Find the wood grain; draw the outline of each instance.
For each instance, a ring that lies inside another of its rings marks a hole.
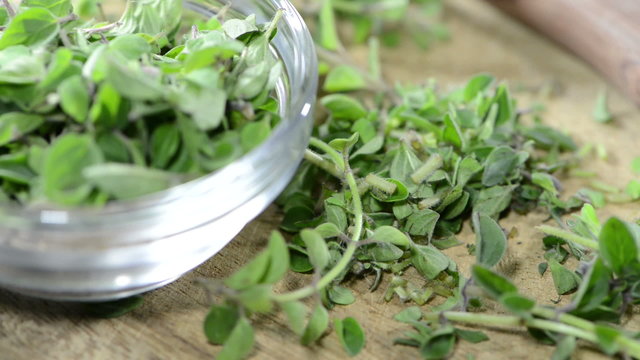
[[[601,77],[577,58],[481,1],[447,0],[447,23],[452,33],[452,40],[424,52],[409,41],[381,53],[383,64],[389,79],[412,84],[434,77],[442,88],[457,87],[477,72],[490,72],[507,82],[516,90],[520,109],[542,101],[547,109],[543,117],[546,123],[571,133],[579,144],[600,143],[608,149],[608,161],[589,160],[584,169],[597,172],[606,183],[623,188],[633,177],[629,169],[631,158],[640,155],[636,137],[640,130],[640,111],[616,91],[611,91],[610,104],[615,120],[605,126],[591,120],[591,109],[599,90],[607,85]],[[176,282],[146,295],[144,306],[120,318],[110,320],[92,319],[81,314],[77,305],[31,299],[0,291],[0,360],[103,360],[124,359],[147,360],[196,360],[213,358],[220,348],[208,344],[202,332],[202,322],[206,314],[208,302],[204,292],[194,281],[199,278],[220,278],[228,275],[255,255],[264,245],[269,232],[276,227],[281,214],[273,206],[251,224],[222,252]],[[382,301],[387,276],[379,291],[371,293],[367,290],[372,278],[363,278],[348,285],[357,291],[357,302],[350,306],[337,307],[330,313],[333,318],[355,317],[362,323],[367,335],[367,345],[358,360],[417,359],[416,349],[391,345],[408,328],[392,320],[392,316],[406,306],[396,299],[389,303]],[[511,216],[501,222],[506,229],[517,228],[519,233],[509,244],[514,263],[513,280],[526,294],[548,304],[557,299],[549,272],[541,277],[537,272],[537,266],[543,259],[540,238],[534,227],[545,220],[544,213],[533,213],[527,216]],[[256,319],[257,346],[250,359],[346,359],[336,334],[329,334],[318,344],[308,348],[299,345],[278,315]],[[554,348],[539,344],[527,337],[525,332],[492,329],[487,332],[492,341],[474,345],[462,342],[452,359],[467,359],[468,354],[479,360],[549,359]],[[627,219],[640,218],[640,206],[636,203],[625,206],[614,206],[599,210],[603,217],[615,214]],[[465,275],[474,260],[463,245],[446,251]],[[308,282],[308,277],[291,275],[280,286],[280,290],[297,288]],[[607,359],[582,346],[573,360]],[[564,183],[566,195],[586,185],[585,180],[575,179]],[[355,48],[351,55],[366,65],[367,53],[366,48]],[[467,244],[474,243],[474,236],[466,225],[460,239]],[[634,320],[626,326],[640,331],[640,323]],[[423,284],[415,277],[416,286]]]
[[[634,101],[640,106],[640,1],[633,0],[488,0],[493,4],[510,14],[517,17],[570,49],[589,62],[618,86]]]

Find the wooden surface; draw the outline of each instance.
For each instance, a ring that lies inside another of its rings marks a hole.
[[[607,125],[595,124],[590,116],[597,94],[606,84],[594,71],[573,56],[482,2],[465,0],[447,0],[448,22],[453,35],[451,41],[423,53],[408,42],[396,49],[384,51],[383,60],[391,79],[414,82],[434,76],[444,88],[460,84],[477,72],[490,72],[507,81],[524,101],[519,105],[525,109],[533,101],[542,99],[547,106],[545,122],[573,133],[580,145],[590,142],[603,144],[609,151],[608,161],[589,161],[586,168],[598,171],[605,182],[622,187],[633,177],[629,168],[632,157],[640,155],[637,138],[640,133],[640,113],[629,101],[613,90],[609,101],[616,121]],[[218,255],[178,281],[147,295],[144,306],[123,317],[112,320],[91,319],[78,315],[77,305],[29,299],[0,291],[0,359],[16,360],[101,359],[211,359],[220,348],[208,345],[201,329],[207,306],[206,294],[193,282],[198,278],[216,278],[228,275],[264,246],[266,237],[280,216],[275,208],[270,208]],[[386,304],[382,299],[385,282],[375,294],[365,291],[372,278],[352,284],[358,291],[356,304],[337,308],[331,313],[333,317],[353,316],[361,322],[367,334],[368,345],[358,359],[417,359],[415,349],[392,346],[392,340],[408,329],[390,318],[404,306],[396,300]],[[540,235],[532,228],[544,220],[544,214],[534,213],[525,217],[511,216],[502,222],[506,228],[517,227],[519,235],[510,241],[513,278],[525,293],[547,303],[557,298],[549,274],[539,277],[535,266],[542,261]],[[257,320],[257,346],[252,359],[341,359],[345,356],[334,333],[325,337],[320,344],[309,348],[301,347],[279,319],[265,317]],[[554,348],[538,344],[518,332],[488,331],[491,341],[476,345],[462,344],[453,358],[461,359],[472,353],[478,359],[548,359]],[[602,215],[615,214],[629,219],[640,218],[640,205],[636,203],[602,209]],[[447,251],[466,275],[473,260],[462,246]],[[294,288],[301,286],[308,278],[292,276],[281,287]],[[575,359],[604,358],[582,348]],[[584,185],[581,181],[571,180],[565,184],[567,194]],[[474,242],[467,225],[460,238],[466,242]],[[355,59],[366,61],[364,49],[354,49]],[[630,322],[629,327],[639,329],[638,322]],[[543,93],[552,93],[548,99]]]
[[[489,0],[510,14],[519,18],[564,45],[591,63],[613,81],[640,106],[640,1],[633,0]]]

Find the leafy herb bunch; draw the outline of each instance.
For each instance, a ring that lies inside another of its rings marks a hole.
[[[263,141],[278,121],[278,104],[271,94],[282,70],[281,64],[270,52],[269,43],[281,13],[269,24],[257,25],[254,18],[225,20],[221,17],[191,22],[182,16],[182,0],[150,0],[129,2],[121,19],[114,23],[82,19],[75,13],[70,0],[54,1],[26,0],[16,9],[6,2],[0,10],[0,199],[29,206],[54,205],[99,205],[111,200],[128,199],[158,191],[213,171],[231,162]],[[80,13],[94,3],[85,3],[79,7]]]
[[[508,210],[524,212],[541,205],[559,214],[580,206],[583,200],[573,197],[566,201],[560,200],[553,173],[567,169],[573,162],[573,155],[562,156],[562,152],[576,149],[570,137],[542,124],[525,125],[505,84],[494,86],[494,77],[479,74],[461,89],[442,95],[433,84],[417,87],[400,87],[390,96],[377,97],[368,109],[359,98],[342,93],[328,94],[320,100],[327,112],[326,118],[317,127],[305,156],[306,161],[279,200],[285,214],[281,228],[293,236],[287,247],[278,232],[272,235],[267,249],[225,281],[223,286],[215,282],[206,283],[212,291],[224,295],[222,303],[214,305],[205,323],[205,331],[212,343],[225,344],[222,354],[240,354],[229,349],[247,348],[251,314],[270,312],[277,306],[286,313],[292,330],[300,335],[303,345],[316,341],[330,324],[325,308],[353,303],[354,294],[343,285],[351,280],[370,275],[375,277],[371,289],[376,291],[385,273],[390,275],[385,294],[387,302],[395,296],[422,305],[439,295],[445,298],[433,309],[444,310],[463,305],[462,288],[466,282],[453,262],[440,250],[460,244],[456,237],[464,222],[471,217],[478,237],[477,255],[480,263],[495,266],[506,252],[506,235],[496,221]],[[272,286],[286,274],[282,265],[287,259],[293,271],[313,274],[311,284],[288,293],[276,293]],[[344,327],[340,319],[336,330],[348,353],[356,354],[365,342],[359,326]],[[329,73],[324,89],[353,90],[351,83]],[[303,322],[308,310],[300,300],[315,297],[308,322]],[[415,269],[421,278],[406,275],[410,268]],[[235,331],[243,326],[243,337]],[[344,66],[333,69],[344,73]]]
[[[580,215],[574,215],[566,224],[570,231],[545,225],[539,229],[550,235],[545,239],[545,243],[555,242],[566,253],[570,252],[582,261],[577,271],[571,271],[554,262],[562,269],[552,274],[559,292],[563,291],[558,284],[574,283],[579,285],[570,303],[561,307],[540,305],[533,299],[521,294],[511,281],[486,265],[478,264],[472,268],[472,279],[465,292],[472,287],[480,288],[487,298],[492,299],[513,315],[492,315],[473,312],[450,311],[426,313],[415,307],[406,310],[396,316],[398,320],[411,325],[416,331],[407,333],[407,338],[397,340],[402,344],[420,347],[422,354],[432,354],[436,350],[435,358],[444,358],[451,354],[457,337],[466,338],[459,335],[459,329],[453,328],[452,323],[469,324],[498,327],[512,327],[525,326],[534,337],[544,343],[557,346],[551,359],[569,359],[576,348],[578,340],[592,343],[608,356],[618,354],[632,358],[640,358],[640,344],[638,333],[620,328],[622,317],[636,304],[640,302],[638,287],[640,279],[640,262],[638,247],[640,243],[640,226],[614,217],[602,225],[592,206],[586,203]],[[482,339],[477,333],[473,338]],[[480,297],[468,301],[480,301]]]

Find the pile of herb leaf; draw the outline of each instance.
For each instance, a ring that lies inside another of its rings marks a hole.
[[[191,23],[182,20],[182,0],[152,0],[129,2],[121,19],[116,22],[85,20],[74,13],[71,0],[52,1],[24,0],[18,8],[6,1],[0,9],[0,198],[2,202],[31,206],[53,206],[101,205],[108,201],[133,198],[164,189],[214,171],[233,161],[262,142],[278,122],[278,104],[271,94],[283,68],[268,49],[280,12],[271,24],[258,25],[253,16],[221,22],[218,18]],[[79,14],[90,10],[95,3],[84,1],[79,6]]]
[[[413,327],[394,343],[418,348],[421,359],[445,359],[452,355],[458,339],[474,343],[490,340],[483,332],[456,327],[456,323],[490,326],[523,326],[544,343],[558,345],[553,359],[569,359],[579,339],[592,342],[608,355],[618,353],[638,357],[640,346],[636,335],[615,326],[636,298],[639,226],[613,218],[602,228],[591,205],[598,196],[588,188],[570,197],[562,196],[559,178],[574,170],[585,150],[579,151],[570,136],[543,124],[537,114],[519,110],[507,87],[485,73],[475,76],[464,86],[449,92],[440,92],[435,84],[389,87],[383,80],[378,58],[378,39],[370,38],[369,70],[358,69],[342,50],[333,13],[335,2],[323,1],[316,36],[325,76],[316,128],[299,171],[278,201],[283,213],[281,232],[272,232],[267,248],[227,279],[204,281],[204,285],[217,296],[203,327],[210,343],[224,345],[218,355],[222,359],[239,359],[249,355],[254,342],[254,315],[283,312],[291,330],[305,346],[323,338],[330,326],[330,308],[355,302],[355,294],[347,285],[363,278],[371,278],[371,291],[382,292],[387,302],[396,297],[409,306],[394,318]],[[530,272],[550,270],[559,295],[576,291],[571,307],[544,307],[521,293],[499,270],[507,252],[507,234],[498,221],[509,212],[524,214],[535,209],[547,210],[549,217],[573,232],[542,225],[546,261]],[[476,244],[468,249],[477,259],[469,280],[441,250],[462,244],[456,238],[465,222],[470,223],[476,235]],[[347,355],[356,356],[366,344],[366,332],[355,318],[333,319],[333,328]],[[274,291],[276,284],[285,277],[287,270],[308,274],[309,284],[289,292]],[[485,302],[497,301],[513,316],[482,314]],[[562,265],[569,255],[582,262],[575,272]],[[582,214],[565,223],[566,215],[582,208]]]

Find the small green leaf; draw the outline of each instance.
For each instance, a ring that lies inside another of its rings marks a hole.
[[[349,96],[341,94],[333,94],[322,97],[321,101],[322,105],[329,110],[330,113],[334,118],[350,120],[356,120],[365,116],[367,112],[363,105],[357,100]]]
[[[116,199],[130,199],[164,190],[179,182],[175,175],[170,173],[154,169],[150,169],[133,165],[117,163],[103,163],[89,166],[83,169],[82,174],[85,180]]]
[[[489,338],[484,332],[480,331],[467,330],[463,329],[456,328],[455,333],[457,337],[473,344],[475,344],[489,340]]]
[[[598,340],[597,344],[604,353],[611,356],[619,351],[619,346],[616,340],[623,334],[618,330],[606,325],[595,325],[595,334]]]
[[[501,227],[493,219],[486,215],[481,215],[477,213],[473,213],[472,217],[475,233],[476,231],[476,251],[477,263],[488,267],[492,267],[498,264],[506,252],[507,246],[507,239]]]
[[[604,90],[599,93],[595,106],[592,113],[593,119],[597,122],[601,123],[605,123],[610,122],[613,118],[609,111],[607,100],[607,92]]]
[[[270,258],[268,270],[266,272],[260,282],[262,283],[271,284],[275,283],[283,278],[288,269],[290,260],[288,248],[284,238],[280,232],[276,231],[272,231],[269,240],[267,250],[269,254]]]
[[[217,305],[213,304],[207,315],[204,322],[204,332],[209,342],[216,345],[221,345],[225,343],[231,334],[239,319],[239,313],[237,308],[233,306],[225,304],[223,305]]]
[[[482,177],[482,184],[488,187],[499,185],[507,181],[509,177],[515,170],[518,165],[518,157],[516,152],[508,146],[498,146],[489,155],[484,165],[484,171]]]
[[[365,344],[365,334],[357,320],[351,317],[348,317],[343,320],[334,319],[335,331],[347,354],[352,357],[360,353]]]
[[[320,304],[315,307],[315,308],[312,314],[301,338],[302,345],[309,345],[314,342],[318,340],[323,335],[327,328],[329,324],[329,317],[326,309]]]
[[[340,41],[338,35],[334,12],[332,2],[331,0],[322,0],[322,3],[319,15],[319,42],[321,46],[328,50],[337,50],[340,46]]]
[[[76,75],[61,82],[58,88],[58,93],[60,97],[60,103],[63,110],[76,121],[81,123],[85,122],[89,111],[90,98],[86,84],[80,75]]]
[[[495,298],[499,298],[505,294],[518,292],[516,286],[507,279],[487,268],[480,265],[474,265],[472,268],[472,276],[476,284],[484,290],[490,295]]]
[[[245,289],[259,283],[268,269],[270,262],[270,257],[268,251],[263,251],[248,263],[242,267],[229,277],[225,279],[225,285],[237,290]]]
[[[410,324],[414,322],[419,321],[422,317],[422,312],[419,307],[415,306],[407,307],[393,317],[397,321]]]
[[[516,293],[506,293],[498,299],[501,304],[508,310],[513,313],[521,317],[529,318],[532,316],[530,312],[534,308],[536,304],[534,300],[528,298]]]
[[[304,242],[307,249],[308,255],[310,260],[314,267],[317,271],[321,271],[327,266],[329,262],[330,256],[326,243],[324,239],[319,233],[314,230],[305,229],[300,232],[301,237]]]
[[[355,301],[355,297],[350,289],[340,286],[336,285],[329,288],[327,292],[329,298],[333,303],[341,305],[347,305],[351,304]]]
[[[54,203],[66,205],[74,205],[79,204],[87,198],[93,187],[87,183],[83,175],[84,169],[103,162],[103,157],[98,146],[90,136],[70,133],[59,137],[48,150],[44,161],[41,180],[43,185],[44,195]]]
[[[70,0],[24,0],[21,5],[30,8],[38,7],[47,9],[54,15],[58,17],[62,17],[69,14],[72,10],[72,5]]]
[[[407,219],[404,229],[406,231],[411,235],[424,236],[428,239],[432,238],[435,227],[440,215],[436,212],[429,209],[425,209],[413,212]]]
[[[318,225],[315,229],[315,231],[319,233],[323,238],[330,238],[339,236],[342,233],[338,227],[333,223],[325,223]]]
[[[374,230],[373,234],[370,239],[371,241],[382,242],[388,242],[395,245],[406,248],[410,245],[410,240],[407,235],[402,232],[396,228],[392,226],[380,226]]]
[[[41,45],[50,41],[56,36],[59,30],[59,25],[57,19],[49,10],[39,7],[34,7],[22,11],[15,16],[11,21],[0,37],[0,51],[9,47],[17,45],[36,46]]]
[[[414,245],[411,260],[413,265],[419,273],[428,279],[435,279],[440,273],[448,268],[450,264],[450,259],[444,254],[431,245]]]
[[[225,341],[223,349],[219,352],[216,358],[218,360],[241,360],[247,357],[248,354],[253,350],[254,340],[254,332],[253,328],[249,322],[245,317],[241,317],[237,322],[235,326],[226,341]]]
[[[488,74],[478,74],[469,80],[464,90],[464,100],[468,102],[472,100],[479,94],[483,92],[495,81],[494,77]]]
[[[550,258],[548,261],[552,276],[555,287],[558,294],[561,295],[568,293],[576,289],[579,285],[579,281],[576,274],[562,266],[556,259]]]
[[[280,306],[286,315],[288,320],[289,327],[296,335],[302,336],[305,329],[305,319],[307,311],[307,307],[303,303],[299,301],[292,301],[288,302],[280,303]]]
[[[0,115],[0,146],[3,146],[20,138],[35,130],[42,125],[45,121],[43,117],[39,115],[29,114],[18,112],[8,112]]]
[[[638,268],[638,245],[639,241],[635,237],[628,224],[618,218],[612,217],[604,225],[600,233],[599,240],[600,255],[606,265],[617,274],[622,275],[632,267]]]
[[[340,65],[333,68],[326,77],[323,87],[324,90],[328,92],[343,92],[363,89],[366,85],[365,79],[357,69],[347,65]]]
[[[567,360],[571,359],[572,354],[573,354],[576,347],[576,338],[572,336],[564,336],[558,343],[556,349],[551,356],[551,360]]]

